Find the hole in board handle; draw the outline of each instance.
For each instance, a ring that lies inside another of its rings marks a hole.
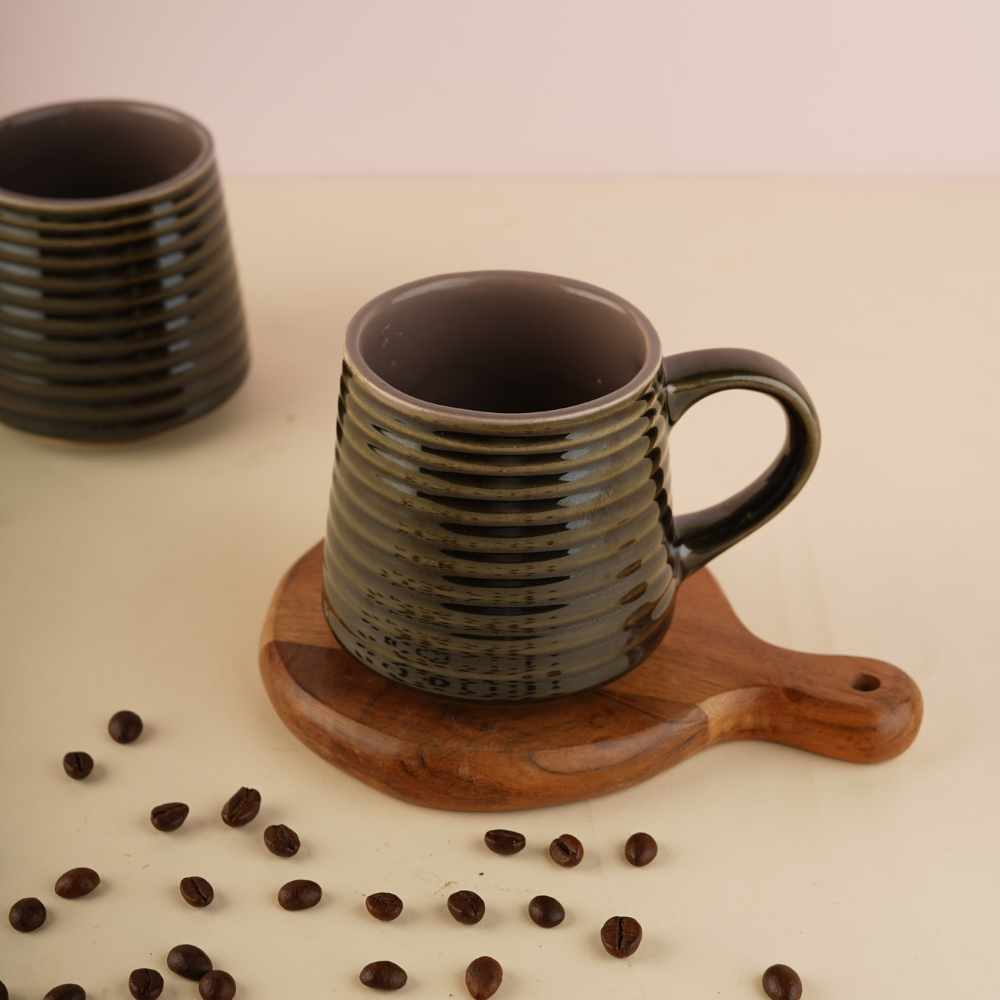
[[[871,674],[865,673],[858,673],[850,681],[851,687],[858,691],[867,692],[873,691],[879,688],[881,684],[881,680],[877,677]]]

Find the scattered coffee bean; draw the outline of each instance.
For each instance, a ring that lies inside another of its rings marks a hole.
[[[403,904],[399,897],[394,894],[386,892],[380,892],[367,896],[366,901],[366,907],[369,913],[378,920],[389,921],[396,919],[402,912]]]
[[[551,858],[559,865],[565,867],[573,867],[579,864],[585,852],[580,841],[572,835],[564,834],[550,843],[549,851]]]
[[[81,780],[85,778],[92,772],[94,765],[93,759],[88,753],[80,751],[65,754],[63,760],[63,766],[65,771],[68,776],[76,780]]]
[[[43,1000],[86,1000],[86,992],[79,984],[63,984],[53,988],[46,993]]]
[[[115,713],[110,720],[108,726],[109,733],[114,740],[121,744],[127,744],[136,740],[142,732],[143,726],[141,718],[134,712],[124,710]]]
[[[55,891],[60,897],[70,899],[82,897],[92,892],[100,883],[100,878],[97,872],[89,868],[82,867],[72,869],[61,875],[55,884]]]
[[[0,982],[0,1000],[9,1000],[9,994],[7,989],[3,982]]]
[[[771,1000],[800,1000],[802,993],[802,983],[800,977],[792,968],[782,964],[774,964],[764,972],[762,979],[762,986],[764,991]]]
[[[320,902],[322,895],[322,889],[315,881],[300,879],[291,881],[282,886],[278,894],[279,903],[285,910],[296,911],[313,907]]]
[[[171,971],[187,979],[197,981],[213,969],[212,961],[203,950],[191,944],[182,944],[172,948],[167,954],[167,965]]]
[[[540,895],[533,898],[528,905],[528,913],[533,922],[544,928],[551,928],[561,923],[565,917],[565,910],[561,903],[554,898],[546,895]]]
[[[161,995],[164,985],[163,977],[157,970],[142,968],[134,970],[130,975],[128,983],[131,996],[137,1000],[155,1000]]]
[[[636,833],[628,838],[625,847],[625,858],[631,865],[639,867],[647,865],[657,856],[658,846],[653,837],[646,833]]]
[[[223,821],[229,826],[238,827],[248,824],[257,816],[261,803],[260,793],[255,789],[242,786],[224,805],[221,813]]]
[[[280,857],[290,857],[295,855],[300,847],[300,841],[295,832],[283,824],[268,826],[264,832],[264,842],[270,852]]]
[[[229,973],[219,970],[212,970],[199,980],[199,993],[203,1000],[233,1000],[236,994],[236,982]]]
[[[485,913],[485,903],[479,895],[470,890],[461,890],[450,895],[447,901],[448,910],[458,922],[470,925],[478,923],[483,917]]]
[[[34,897],[25,897],[14,903],[9,912],[9,922],[14,929],[24,933],[35,931],[46,921],[46,909],[40,900]]]
[[[633,918],[629,917],[615,916],[606,921],[601,930],[601,937],[602,943],[608,953],[617,958],[626,958],[635,953],[642,939],[642,930],[640,924]]]
[[[185,821],[189,813],[189,808],[185,803],[175,802],[157,806],[151,812],[150,818],[153,826],[158,830],[165,832],[170,832],[179,828]]]
[[[500,963],[491,957],[483,956],[474,960],[467,968],[465,978],[467,989],[474,1000],[487,1000],[495,994],[502,982],[503,971]]]
[[[385,990],[396,990],[402,988],[407,983],[407,975],[401,967],[390,961],[375,961],[365,966],[359,976],[361,983],[371,988]]]
[[[208,906],[214,900],[214,889],[206,879],[196,876],[183,878],[179,886],[182,897],[191,906],[200,908]]]
[[[487,831],[484,837],[485,845],[494,853],[507,856],[518,853],[525,847],[526,841],[522,834],[512,831],[501,829]]]

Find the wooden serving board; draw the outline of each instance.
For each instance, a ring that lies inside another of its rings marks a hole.
[[[631,786],[714,744],[737,739],[768,739],[847,761],[880,762],[904,751],[917,735],[922,713],[921,691],[905,672],[885,662],[865,658],[797,653],[760,641],[740,623],[711,573],[701,569],[680,586],[672,625],[657,651],[629,674],[599,689],[550,702],[509,704],[463,702],[403,687],[364,668],[343,650],[327,626],[321,608],[322,545],[318,543],[295,563],[278,586],[262,633],[260,669],[271,701],[283,721],[304,743],[327,760],[373,786],[412,803],[441,808],[484,811],[522,809],[583,799]]]

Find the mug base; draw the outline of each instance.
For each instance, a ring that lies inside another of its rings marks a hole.
[[[173,435],[206,418],[230,401],[243,384],[249,372],[248,357],[235,371],[223,386],[208,396],[165,416],[145,421],[131,421],[127,418],[103,424],[91,424],[84,421],[53,420],[40,417],[26,417],[22,414],[4,410],[0,400],[0,423],[41,442],[72,448],[93,450],[112,449],[135,444],[145,444]]]
[[[326,593],[322,587],[322,610],[328,625],[342,648],[361,666],[401,686],[459,701],[507,704],[542,702],[573,696],[614,681],[639,665],[657,648],[672,620],[677,586],[672,585],[668,606],[651,628],[647,627],[638,641],[609,661],[583,671],[535,671],[529,674],[506,676],[467,673],[463,676],[445,674],[441,669],[431,670],[378,653],[371,645],[361,642],[337,616]]]
[[[260,670],[272,704],[289,729],[318,755],[367,783],[411,803],[447,809],[493,811],[539,807],[580,800],[632,786],[714,744],[737,739],[766,739],[861,764],[886,760],[904,751],[916,737],[923,712],[920,690],[907,673],[883,661],[857,657],[807,654],[774,647],[756,638],[740,623],[710,572],[702,568],[679,587],[672,626],[649,658],[623,676],[594,690],[554,700],[511,704],[461,701],[407,688],[363,667],[343,649],[328,627],[321,605],[323,546],[320,542],[296,562],[278,586],[261,637]]]

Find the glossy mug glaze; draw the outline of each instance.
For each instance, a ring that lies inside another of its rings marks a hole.
[[[382,294],[359,311],[348,327],[340,388],[336,455],[325,544],[323,610],[343,648],[371,670],[411,687],[469,700],[523,701],[565,696],[606,683],[638,665],[658,644],[669,624],[680,580],[776,514],[801,488],[816,462],[820,439],[818,420],[808,394],[789,369],[765,355],[738,349],[701,350],[662,358],[659,338],[646,317],[622,298],[589,284],[548,275],[501,271],[444,275],[415,282]],[[697,399],[729,387],[758,390],[776,397],[789,417],[786,441],[775,461],[752,485],[719,506],[693,514],[673,516],[667,444],[670,428]]]
[[[220,405],[236,391],[247,373],[249,359],[243,311],[211,136],[198,122],[169,108],[123,101],[86,101],[34,109],[0,120],[0,421],[48,437],[94,442],[127,441],[156,434],[189,421]]]

